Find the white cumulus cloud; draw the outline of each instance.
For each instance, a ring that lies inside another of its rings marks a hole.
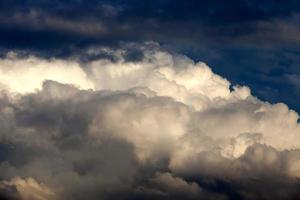
[[[180,194],[180,199],[230,199],[233,194],[247,199],[262,198],[255,192],[259,189],[262,196],[266,199],[287,199],[297,194],[298,183],[296,178],[300,178],[300,134],[299,115],[283,103],[271,104],[260,100],[252,95],[250,89],[245,86],[231,86],[229,81],[213,72],[204,62],[197,63],[185,56],[167,52],[154,43],[147,43],[135,47],[144,54],[140,60],[132,61],[126,59],[127,48],[116,49],[90,49],[88,53],[106,52],[116,59],[110,59],[104,57],[82,62],[78,56],[67,59],[46,59],[33,56],[21,57],[13,52],[0,60],[0,149],[0,177],[4,185],[14,186],[21,199],[26,199],[28,195],[38,196],[42,198],[73,199],[109,199],[144,198],[173,199]],[[264,184],[279,189],[272,193]],[[217,184],[223,184],[225,189],[221,190]],[[259,181],[253,185],[250,180]]]

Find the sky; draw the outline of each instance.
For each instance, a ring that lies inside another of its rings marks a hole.
[[[0,199],[29,200],[73,200],[82,199],[99,200],[145,200],[208,199],[225,200],[295,200],[300,198],[300,126],[299,122],[300,102],[300,15],[300,2],[296,0],[143,0],[64,0],[0,0]]]

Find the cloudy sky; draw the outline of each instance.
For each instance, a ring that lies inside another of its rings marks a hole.
[[[296,0],[188,0],[85,0],[0,0],[0,199],[9,200],[178,200],[192,199],[209,200],[294,200],[300,199],[300,87],[300,2]]]

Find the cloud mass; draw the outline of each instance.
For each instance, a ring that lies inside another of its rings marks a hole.
[[[196,62],[184,55],[169,52],[163,49],[155,42],[147,42],[142,44],[126,44],[118,49],[103,47],[91,47],[81,55],[64,58],[44,58],[33,55],[22,56],[12,51],[0,59],[0,198],[7,199],[27,200],[109,199],[246,199],[296,199],[300,197],[300,135],[299,114],[283,103],[272,104],[261,100],[251,94],[251,90],[246,86],[233,85],[226,79],[213,72],[209,66],[202,62]]]

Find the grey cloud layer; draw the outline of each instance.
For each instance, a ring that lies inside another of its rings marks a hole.
[[[13,39],[20,39],[24,33],[37,34],[39,40],[44,41],[46,46],[51,47],[44,38],[49,32],[55,35],[51,40],[59,47],[67,46],[61,38],[66,40],[71,39],[67,44],[76,46],[78,40],[82,40],[83,43],[94,44],[94,42],[102,43],[107,39],[111,44],[116,41],[129,40],[134,41],[154,39],[163,42],[170,42],[174,45],[192,45],[200,43],[216,44],[220,42],[232,45],[254,47],[273,47],[292,46],[299,43],[298,35],[299,31],[298,19],[300,5],[298,1],[291,0],[287,2],[269,1],[264,2],[256,1],[251,2],[245,1],[192,1],[153,1],[145,3],[136,0],[126,1],[108,1],[104,0],[87,2],[81,1],[70,1],[66,2],[54,1],[33,2],[31,1],[11,2],[3,0],[0,16],[0,28],[7,32],[14,32],[14,36],[3,35],[13,43]],[[33,39],[31,43],[37,43]],[[193,34],[188,30],[193,30]],[[16,42],[16,46],[21,45]],[[25,46],[30,47],[30,43]]]
[[[95,48],[89,50],[89,55],[104,51],[116,59],[99,58],[88,62],[81,62],[76,57],[65,60],[53,59],[47,60],[32,56],[21,58],[13,52],[0,60],[0,81],[2,90],[0,101],[0,190],[3,196],[22,200],[36,199],[171,199],[293,199],[299,195],[300,161],[300,127],[298,123],[299,115],[282,103],[271,105],[252,96],[249,88],[242,86],[236,86],[231,89],[229,81],[213,73],[205,63],[197,63],[182,55],[172,54],[162,50],[154,42],[138,46],[143,53],[143,57],[135,62],[125,60],[126,50],[99,49]]]

